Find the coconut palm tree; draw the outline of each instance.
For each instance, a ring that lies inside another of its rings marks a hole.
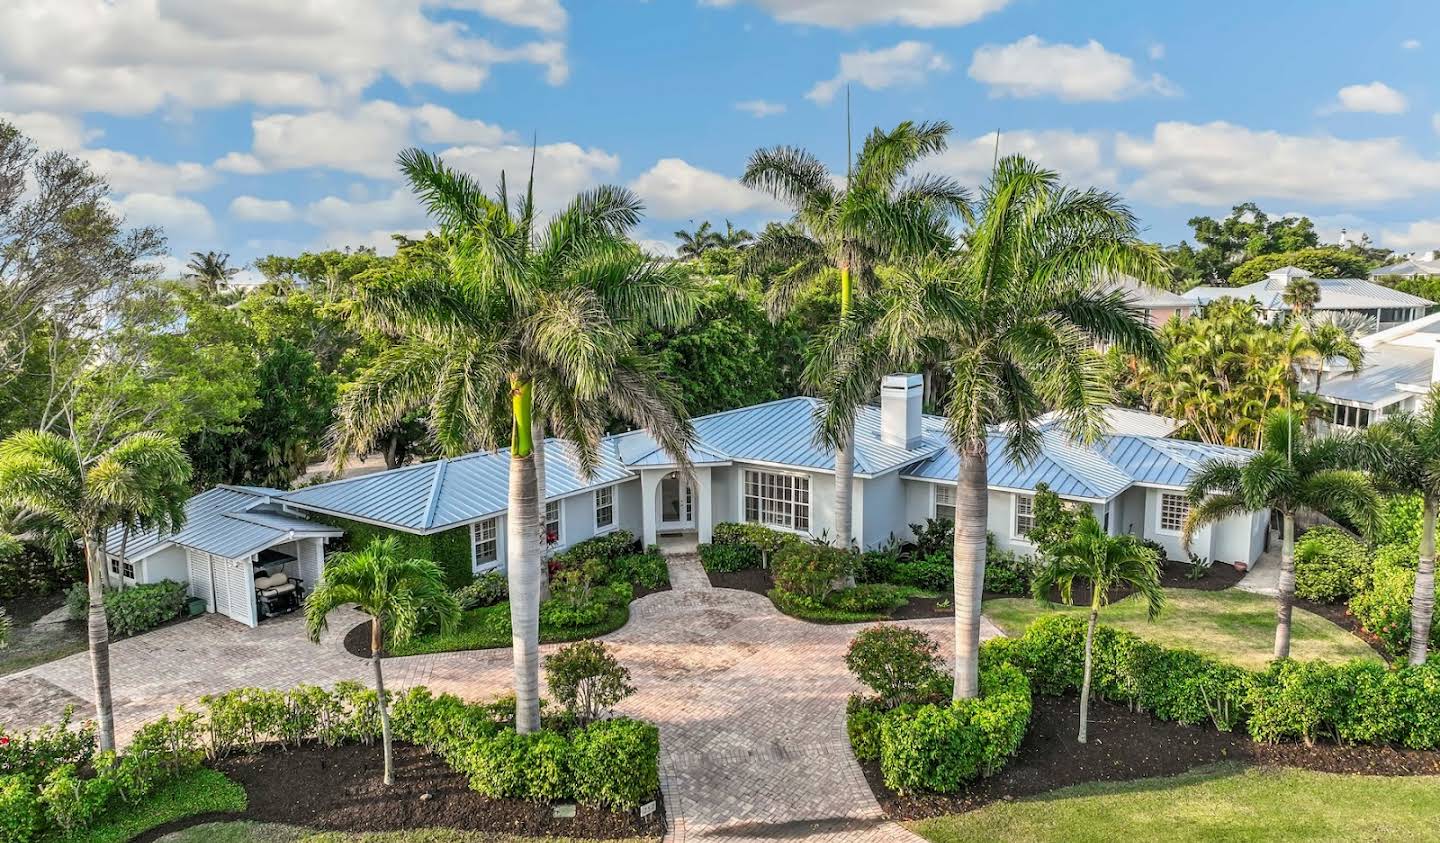
[[[775,265],[789,267],[770,283],[766,302],[773,318],[783,316],[803,293],[821,286],[838,285],[840,318],[844,319],[857,295],[869,295],[878,285],[876,269],[881,262],[946,250],[953,245],[948,223],[953,216],[969,214],[969,194],[951,179],[932,175],[908,177],[910,171],[921,159],[945,150],[950,127],[946,122],[920,123],[903,122],[888,132],[875,128],[848,169],[842,185],[811,152],[787,146],[758,149],[750,158],[741,182],[785,201],[795,212],[791,226],[769,226],[747,251],[741,276]],[[854,462],[853,421],[847,426],[826,426],[826,444],[835,451],[835,540],[848,547],[854,540],[852,504]]]
[[[1411,608],[1411,635],[1409,661],[1415,665],[1423,664],[1428,657],[1436,593],[1435,582],[1436,512],[1440,504],[1440,385],[1432,387],[1418,412],[1394,414],[1363,431],[1360,438],[1360,448],[1363,464],[1377,484],[1386,491],[1419,495],[1424,503],[1415,583]]]
[[[697,258],[710,249],[725,245],[722,235],[712,229],[710,221],[705,221],[692,232],[681,229],[673,233],[680,242],[676,252],[681,259],[690,259]]]
[[[741,249],[746,247],[754,241],[755,235],[747,229],[736,228],[728,218],[725,222],[725,231],[717,234],[719,245],[725,248],[734,249]]]
[[[469,176],[449,168],[435,155],[411,149],[400,156],[401,166],[413,189],[439,224],[440,233],[409,249],[358,286],[353,313],[362,324],[397,338],[342,398],[334,433],[334,458],[369,450],[411,411],[426,409],[432,439],[447,456],[509,445],[508,559],[518,730],[527,733],[539,727],[538,609],[542,581],[540,491],[536,478],[547,425],[574,445],[582,472],[597,467],[600,434],[613,416],[647,429],[684,472],[693,432],[679,393],[654,360],[637,350],[636,338],[644,329],[683,325],[693,318],[701,294],[693,278],[681,267],[647,258],[625,236],[639,221],[641,205],[630,191],[606,185],[581,194],[542,227],[538,225],[532,187],[512,205],[503,176],[497,197],[487,196]]]
[[[1191,509],[1181,539],[1188,550],[1196,530],[1227,518],[1268,510],[1282,515],[1282,551],[1278,586],[1274,658],[1281,659],[1289,656],[1295,582],[1294,521],[1297,512],[1311,512],[1356,524],[1367,533],[1374,528],[1379,506],[1377,491],[1366,474],[1348,467],[1353,461],[1353,444],[1340,436],[1312,437],[1305,430],[1302,414],[1290,409],[1273,410],[1265,422],[1261,449],[1243,462],[1220,459],[1207,460],[1193,476],[1188,488]]]
[[[1282,293],[1282,301],[1291,308],[1295,317],[1300,317],[1312,311],[1315,306],[1320,300],[1321,292],[1319,283],[1312,277],[1296,277],[1290,279]]]
[[[186,265],[187,272],[184,277],[188,280],[193,280],[207,294],[213,297],[224,291],[230,280],[241,270],[229,266],[229,254],[211,251],[203,253],[197,251],[191,253],[191,258]]]
[[[107,751],[115,747],[113,707],[111,700],[108,627],[104,607],[106,531],[136,513],[144,512],[149,523],[165,531],[176,531],[183,522],[191,466],[177,442],[168,436],[146,432],[130,434],[93,458],[86,458],[75,442],[47,432],[19,431],[0,441],[0,509],[28,512],[63,529],[71,541],[81,541],[86,563],[89,598],[88,631],[100,748]]]
[[[461,607],[452,592],[445,585],[443,573],[432,560],[403,559],[399,554],[397,537],[392,536],[372,541],[360,550],[335,554],[328,560],[323,578],[306,599],[304,606],[308,636],[316,644],[328,626],[327,617],[330,611],[352,603],[371,618],[371,660],[381,720],[384,763],[384,785],[394,784],[391,729],[382,668],[382,653],[387,646],[403,644],[419,632],[422,622],[436,623],[443,634],[453,632],[461,616]]]
[[[840,338],[811,363],[815,374],[826,373],[825,390],[833,399],[824,424],[844,428],[853,409],[869,399],[872,380],[887,371],[925,361],[939,361],[951,374],[945,405],[947,433],[958,460],[954,561],[957,700],[978,695],[978,652],[988,517],[987,460],[994,441],[1021,462],[1037,456],[1041,444],[1040,415],[1057,410],[1060,430],[1077,441],[1092,442],[1104,432],[1103,409],[1110,397],[1105,364],[1094,345],[1099,341],[1153,363],[1163,352],[1142,311],[1124,294],[1099,280],[1123,273],[1150,282],[1166,277],[1166,266],[1157,248],[1139,238],[1136,220],[1117,196],[1102,191],[1065,189],[1056,175],[1017,155],[1000,160],[986,188],[964,251],[947,260],[930,260],[902,268],[843,322]]]
[[[1084,667],[1080,704],[1078,742],[1087,743],[1088,716],[1093,660],[1093,640],[1101,609],[1109,603],[1109,590],[1121,586],[1130,586],[1146,603],[1148,619],[1153,620],[1163,608],[1165,594],[1160,586],[1157,553],[1130,535],[1110,536],[1091,515],[1083,519],[1071,537],[1048,550],[1046,564],[1037,573],[1032,583],[1033,593],[1037,600],[1045,600],[1053,588],[1058,588],[1063,603],[1073,606],[1073,590],[1076,579],[1088,582],[1091,589],[1090,607],[1084,653]]]
[[[1318,394],[1325,368],[1333,360],[1342,360],[1352,372],[1358,372],[1364,365],[1365,351],[1354,335],[1335,323],[1306,317],[1292,320],[1285,330],[1284,356],[1291,369],[1295,393],[1299,394],[1299,380],[1307,370],[1314,370],[1314,393]]]

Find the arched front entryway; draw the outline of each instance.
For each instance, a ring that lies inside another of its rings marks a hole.
[[[671,472],[661,478],[656,500],[656,515],[659,533],[685,532],[695,529],[695,495],[693,487],[679,472]]]
[[[697,466],[689,476],[676,469],[663,468],[642,470],[644,540],[647,545],[655,543],[660,535],[693,535],[698,542],[710,542],[712,522],[711,509],[710,468]]]

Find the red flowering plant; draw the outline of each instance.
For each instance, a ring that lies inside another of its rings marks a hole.
[[[93,722],[87,721],[79,728],[72,728],[73,708],[67,706],[58,723],[30,731],[10,734],[0,733],[0,776],[23,773],[33,781],[43,781],[52,769],[69,764],[81,769],[88,766],[96,751],[96,728]]]

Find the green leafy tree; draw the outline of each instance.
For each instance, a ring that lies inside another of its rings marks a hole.
[[[86,565],[89,597],[88,632],[100,749],[114,750],[115,740],[107,625],[102,589],[106,574],[106,533],[112,526],[139,517],[161,529],[174,531],[183,523],[190,467],[178,444],[172,438],[152,433],[130,434],[92,458],[86,458],[77,441],[38,431],[20,431],[0,441],[0,510],[28,511],[58,526],[72,540],[82,543]]]
[[[323,632],[327,629],[329,612],[352,603],[371,618],[371,659],[381,719],[384,760],[384,785],[394,784],[391,729],[382,666],[382,653],[387,646],[404,644],[420,631],[422,624],[427,621],[437,624],[443,635],[454,631],[461,617],[461,609],[455,597],[446,586],[442,572],[433,561],[401,558],[396,537],[373,540],[360,550],[335,554],[329,559],[322,579],[305,600],[307,632],[312,642],[319,643]]]
[[[1188,221],[1201,248],[1191,250],[1191,262],[1198,274],[1200,283],[1237,283],[1231,276],[1237,266],[1257,256],[1296,251],[1317,246],[1318,236],[1311,221],[1305,217],[1289,217],[1271,218],[1251,201],[1233,207],[1230,215],[1222,220],[1201,216],[1194,217]],[[1178,250],[1190,248],[1182,243]]]
[[[1032,589],[1037,600],[1045,600],[1052,589],[1058,588],[1063,603],[1073,605],[1074,582],[1081,579],[1089,584],[1091,592],[1084,656],[1084,667],[1080,705],[1078,742],[1087,743],[1088,712],[1093,664],[1093,640],[1101,609],[1108,604],[1110,590],[1120,586],[1130,586],[1146,602],[1148,619],[1153,620],[1163,608],[1164,594],[1159,582],[1159,562],[1156,552],[1131,535],[1109,536],[1091,514],[1086,514],[1072,536],[1054,546],[1033,580]]]
[[[649,430],[664,450],[686,470],[693,431],[674,386],[662,377],[656,362],[636,349],[636,335],[652,327],[684,324],[693,318],[698,298],[692,279],[681,267],[647,258],[625,238],[640,218],[640,202],[625,189],[606,186],[582,193],[545,225],[538,225],[532,190],[512,205],[503,178],[498,196],[488,197],[469,176],[448,168],[437,156],[411,149],[400,156],[402,171],[441,228],[439,235],[401,253],[405,256],[365,281],[356,293],[355,312],[362,324],[391,335],[395,341],[344,395],[336,428],[336,459],[374,447],[383,434],[418,409],[426,409],[432,436],[443,453],[454,455],[509,444],[508,567],[518,731],[527,733],[539,727],[539,606],[541,591],[539,492],[546,424],[574,444],[582,471],[589,473],[598,464],[599,435],[612,414]]]
[[[778,265],[786,268],[771,280],[767,295],[769,310],[777,317],[788,312],[802,295],[820,286],[838,285],[840,318],[848,314],[856,294],[868,295],[878,287],[877,267],[881,262],[947,250],[953,245],[948,225],[953,216],[969,214],[969,194],[951,179],[932,175],[909,177],[910,172],[922,159],[945,150],[951,126],[943,122],[917,124],[906,120],[888,132],[877,128],[868,136],[854,162],[847,161],[847,173],[842,185],[810,151],[784,146],[758,149],[750,158],[741,182],[785,201],[795,213],[789,226],[768,226],[746,253],[747,272]],[[854,542],[852,505],[854,461],[853,419],[846,425],[827,425],[825,443],[835,450],[835,541],[845,547]],[[878,378],[869,388],[878,389]]]
[[[1440,502],[1440,386],[1433,386],[1418,412],[1395,414],[1368,428],[1361,434],[1360,447],[1363,463],[1378,485],[1386,491],[1419,495],[1423,503],[1418,558],[1411,608],[1411,634],[1409,660],[1412,665],[1424,664],[1429,655],[1428,649],[1436,596],[1435,579],[1436,515]]]
[[[1365,349],[1358,342],[1354,333],[1336,322],[1312,317],[1292,320],[1286,328],[1285,354],[1295,375],[1295,388],[1298,396],[1299,379],[1308,370],[1314,370],[1313,392],[1318,394],[1326,365],[1336,360],[1343,360],[1352,372],[1360,372],[1365,360]]]
[[[1229,286],[1244,286],[1263,279],[1268,273],[1287,266],[1293,266],[1310,272],[1317,278],[1366,278],[1373,265],[1362,253],[1340,247],[1324,246],[1259,255],[1237,266],[1229,275]],[[1318,285],[1314,287],[1315,298],[1318,302]]]
[[[1278,584],[1274,655],[1278,660],[1289,656],[1295,584],[1295,514],[1304,511],[1359,525],[1368,533],[1374,529],[1379,511],[1379,496],[1366,474],[1348,467],[1353,461],[1353,445],[1340,436],[1312,437],[1306,433],[1301,414],[1289,409],[1274,410],[1266,419],[1261,449],[1243,462],[1215,459],[1207,460],[1193,476],[1187,491],[1192,506],[1181,538],[1187,550],[1197,530],[1233,516],[1265,511],[1280,512],[1283,524],[1280,574]]]
[[[1001,160],[985,189],[980,211],[967,236],[967,249],[952,262],[926,261],[905,269],[859,307],[842,325],[843,336],[829,347],[845,353],[818,353],[811,363],[833,397],[825,424],[849,424],[849,411],[868,400],[870,385],[881,373],[925,359],[940,361],[952,374],[944,408],[948,436],[958,458],[956,523],[954,539],[956,699],[977,696],[980,612],[987,548],[989,448],[995,430],[1011,456],[1023,462],[1035,458],[1041,446],[1040,416],[1056,410],[1061,430],[1078,441],[1093,442],[1104,432],[1104,408],[1111,397],[1095,342],[1106,342],[1148,361],[1160,358],[1160,347],[1142,315],[1125,295],[1096,281],[1122,273],[1144,280],[1164,277],[1166,268],[1155,247],[1139,240],[1136,219],[1115,194],[1064,188],[1057,175],[1019,156]]]
[[[725,222],[725,232],[718,234],[719,244],[722,248],[733,250],[744,249],[754,241],[755,235],[747,229],[735,227],[728,218]]]

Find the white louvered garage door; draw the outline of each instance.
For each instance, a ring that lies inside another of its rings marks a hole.
[[[197,597],[204,600],[208,611],[215,611],[213,596],[211,592],[211,567],[209,554],[190,549],[186,549],[188,581],[188,593],[193,597]]]
[[[298,554],[300,577],[304,582],[303,586],[307,593],[318,586],[323,575],[324,539],[318,538],[300,540]]]

